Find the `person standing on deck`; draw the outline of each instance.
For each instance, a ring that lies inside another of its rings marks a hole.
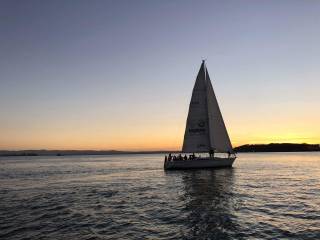
[[[209,153],[210,159],[211,157],[214,158],[214,150],[212,149],[210,149]]]

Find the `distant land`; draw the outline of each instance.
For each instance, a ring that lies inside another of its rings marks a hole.
[[[58,156],[85,155],[108,155],[129,154],[146,154],[167,153],[174,153],[178,151],[168,151],[162,150],[164,151],[129,151],[107,150],[11,150],[0,150],[0,156]]]
[[[84,155],[108,155],[131,154],[154,154],[179,153],[179,151],[168,151],[164,150],[158,151],[129,151],[107,150],[11,150],[0,150],[0,156],[47,156]],[[316,151],[320,151],[320,144],[310,144],[302,143],[304,144],[282,143],[271,143],[269,144],[248,144],[237,147],[234,148],[235,152],[295,152]]]
[[[304,144],[284,143],[272,143],[268,144],[260,144],[244,145],[234,148],[235,152],[296,152],[315,151],[320,151],[320,145],[318,144],[310,144],[302,143]]]

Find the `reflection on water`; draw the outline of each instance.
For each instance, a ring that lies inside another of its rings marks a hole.
[[[183,196],[187,211],[189,212],[186,219],[188,231],[183,235],[188,239],[210,239],[214,238],[219,239],[227,239],[230,237],[230,233],[237,233],[236,216],[233,214],[237,207],[238,202],[234,201],[233,194],[234,169],[220,169],[218,170],[209,170],[189,171],[182,175],[185,192]]]
[[[320,239],[320,153],[268,153],[264,154],[240,154],[232,169],[176,171],[163,172],[163,155],[152,154],[148,155],[35,157],[0,158],[0,239],[148,239]]]

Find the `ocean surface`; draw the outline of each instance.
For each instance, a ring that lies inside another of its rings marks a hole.
[[[320,153],[253,153],[239,155],[232,169],[175,171],[167,172],[163,170],[163,155],[156,154],[136,155],[101,156],[24,157],[0,157],[0,239],[123,239],[296,239],[320,239]]]

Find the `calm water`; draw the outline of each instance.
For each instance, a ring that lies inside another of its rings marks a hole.
[[[0,158],[0,239],[174,239],[320,239],[320,153],[269,153],[265,154],[239,154],[233,169],[163,172],[163,155],[82,156],[62,157],[28,157]]]

